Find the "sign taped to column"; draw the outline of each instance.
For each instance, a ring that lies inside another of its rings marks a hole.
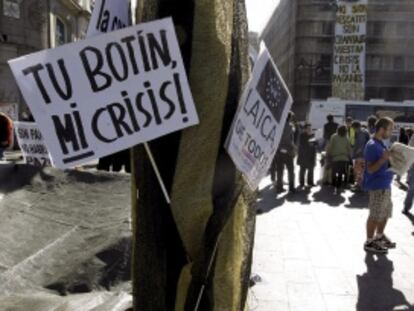
[[[247,84],[240,101],[238,109],[229,134],[226,141],[226,148],[229,154],[236,166],[244,175],[249,185],[253,190],[257,188],[261,179],[265,177],[278,147],[283,130],[286,122],[287,116],[293,101],[288,89],[276,67],[267,49],[263,47],[261,52],[257,59],[253,70],[252,77]]]
[[[168,18],[108,33],[82,41],[28,55],[9,61],[10,66],[22,93],[44,137],[54,165],[59,168],[69,168],[159,137],[178,130],[197,124],[198,119],[184,67],[172,21]]]
[[[30,122],[14,122],[14,127],[20,149],[21,149],[24,159],[25,163],[36,166],[51,166],[51,163],[49,154],[41,132],[36,123]]]

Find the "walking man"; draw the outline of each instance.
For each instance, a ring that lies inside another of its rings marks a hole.
[[[376,122],[375,129],[375,133],[373,137],[367,144],[365,150],[365,158],[366,164],[363,183],[366,191],[367,189],[369,196],[369,215],[366,226],[367,236],[367,240],[363,246],[366,251],[377,253],[387,253],[389,248],[395,248],[396,244],[392,242],[384,233],[385,228],[388,220],[392,215],[391,185],[393,177],[393,173],[389,168],[389,161],[390,153],[382,141],[391,137],[394,124],[393,120],[389,118],[381,118]]]
[[[407,174],[407,178],[408,188],[405,200],[404,201],[404,207],[402,212],[407,215],[411,209],[413,204],[414,196],[414,163],[410,168]],[[414,137],[413,135],[410,139],[409,144],[407,144],[411,147],[414,147]]]

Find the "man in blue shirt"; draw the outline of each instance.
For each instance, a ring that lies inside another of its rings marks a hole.
[[[369,216],[367,222],[367,240],[364,245],[364,250],[377,253],[387,253],[388,248],[395,248],[396,244],[392,242],[384,233],[388,218],[392,216],[391,186],[393,175],[389,168],[389,160],[390,154],[383,142],[385,140],[391,137],[394,125],[393,119],[388,118],[380,118],[375,125],[375,133],[373,137],[367,144],[365,148],[365,160],[366,164],[363,183],[364,189],[368,191],[369,197]]]

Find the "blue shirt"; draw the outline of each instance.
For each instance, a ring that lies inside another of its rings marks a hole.
[[[389,162],[387,161],[381,166],[379,170],[373,173],[372,174],[368,173],[368,165],[376,163],[382,156],[386,148],[383,142],[373,138],[369,140],[365,148],[364,156],[366,165],[365,166],[364,179],[363,184],[365,190],[378,190],[391,189],[391,185],[393,177],[393,172],[389,168]]]

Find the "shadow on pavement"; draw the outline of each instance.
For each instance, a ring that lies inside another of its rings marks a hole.
[[[284,196],[280,197],[276,192],[273,185],[269,185],[260,191],[257,198],[256,202],[257,202],[256,206],[257,214],[262,214],[270,212],[272,209],[277,208],[283,205],[286,201]]]
[[[297,188],[297,192],[293,194],[287,194],[285,197],[287,201],[292,202],[297,202],[303,204],[308,205],[312,202],[309,200],[309,196],[311,192],[311,189],[307,187],[306,188],[298,189]]]
[[[46,184],[48,183],[53,184],[54,181],[61,183],[62,182],[79,182],[89,184],[108,182],[112,182],[113,178],[110,173],[100,173],[84,171],[70,170],[60,170],[49,167],[44,168],[22,164],[6,164],[4,165],[0,165],[0,193],[5,194],[14,192],[34,183]]]
[[[397,310],[395,307],[400,307],[398,310],[405,310],[414,311],[414,307],[407,300],[402,292],[394,288],[392,274],[394,270],[393,262],[384,255],[380,255],[376,257],[372,254],[367,254],[365,258],[365,262],[367,266],[367,272],[362,275],[358,275],[356,276],[358,288],[358,301],[356,307],[356,311],[362,311],[377,310],[388,311]]]
[[[358,192],[356,193],[352,193],[354,194],[349,197],[348,196],[349,203],[344,205],[347,208],[357,208],[361,209],[364,208],[368,208],[368,204],[369,198],[368,194],[365,192]]]
[[[12,192],[17,190],[29,184],[34,176],[41,172],[41,169],[33,166],[12,164],[2,164],[0,167],[0,193],[4,194]]]
[[[313,201],[318,202],[323,202],[331,206],[335,207],[339,206],[345,202],[345,198],[342,195],[334,193],[334,188],[329,186],[325,187],[326,186],[322,186],[319,191],[314,193],[313,196]]]
[[[261,190],[257,198],[257,203],[256,208],[257,210],[257,214],[262,214],[270,212],[272,210],[281,206],[286,202],[298,202],[304,204],[310,204],[311,202],[308,197],[310,193],[310,189],[308,188],[297,190],[297,192],[295,193],[284,192],[279,194],[276,191],[273,185],[270,185]]]

